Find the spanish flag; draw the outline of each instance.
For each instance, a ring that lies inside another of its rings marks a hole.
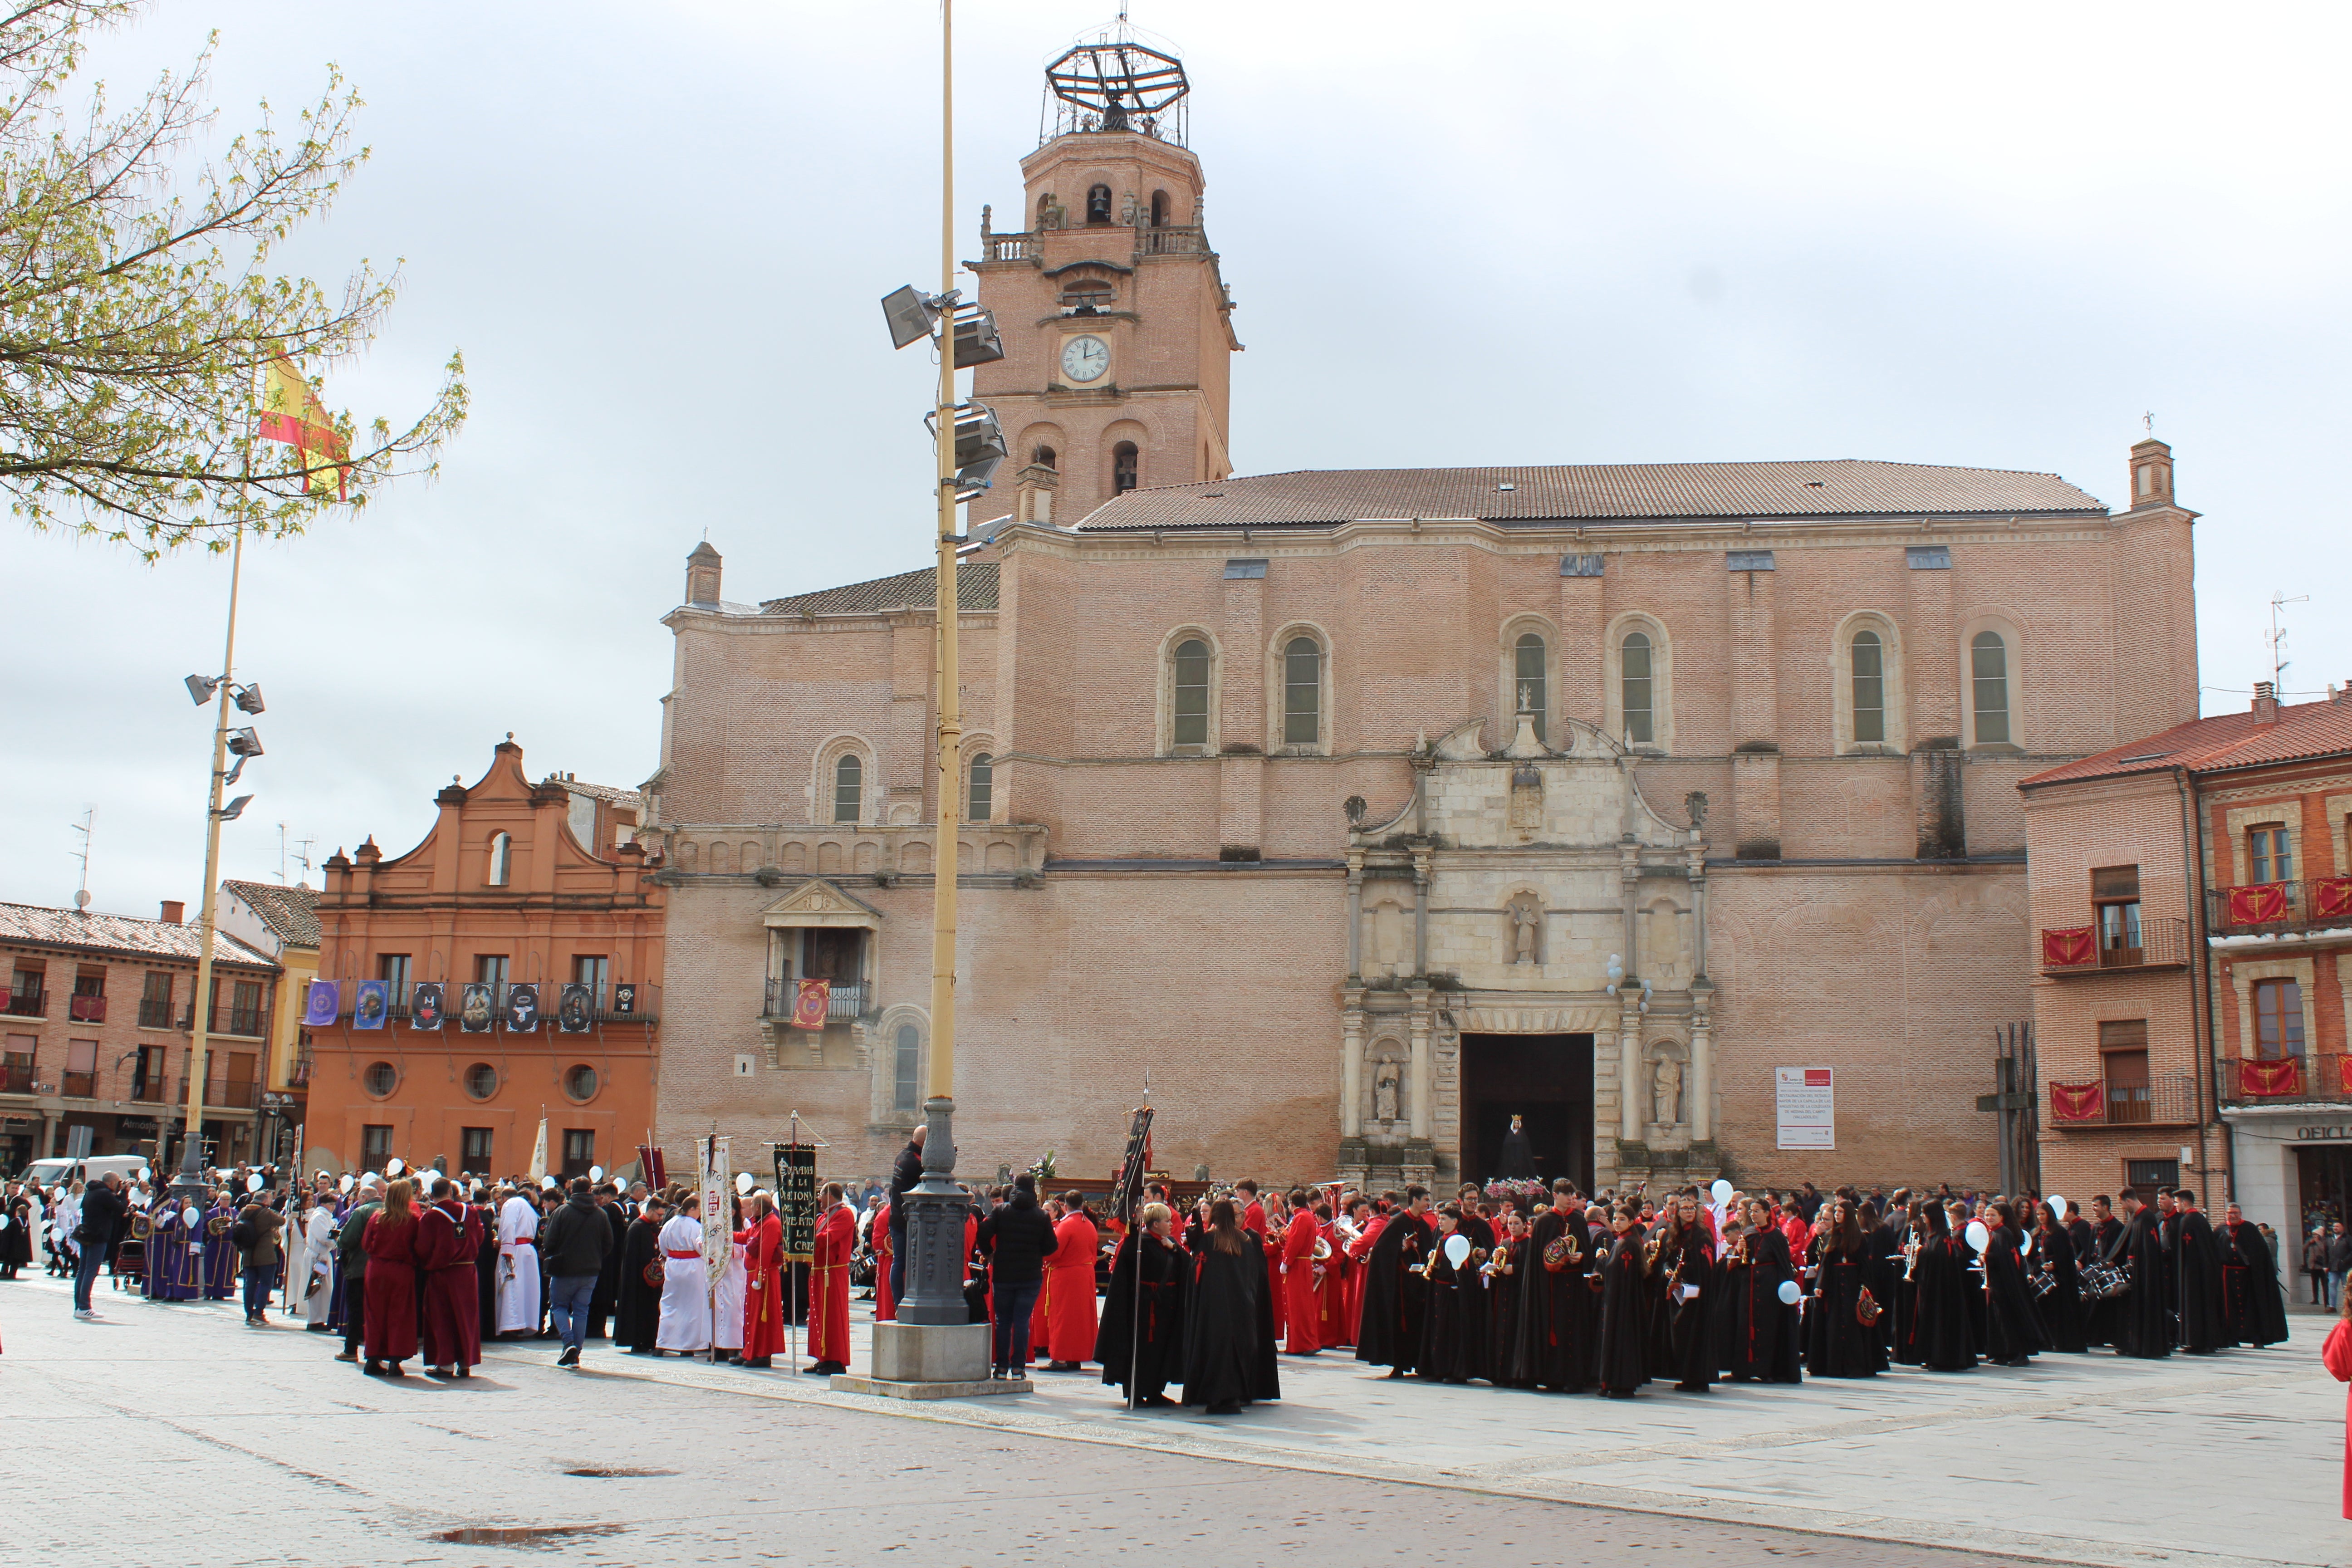
[[[265,366],[257,432],[262,438],[290,445],[303,456],[306,489],[324,499],[331,490],[334,500],[347,500],[348,445],[312,387],[287,356],[279,355]]]

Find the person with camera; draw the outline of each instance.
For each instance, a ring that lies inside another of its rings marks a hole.
[[[100,1321],[91,1305],[92,1284],[125,1220],[127,1206],[121,1175],[110,1172],[101,1179],[86,1184],[80,1202],[80,1221],[72,1235],[79,1249],[75,1276],[74,1317],[85,1321]]]
[[[239,1255],[243,1267],[245,1321],[248,1326],[267,1326],[266,1310],[282,1260],[278,1237],[285,1219],[268,1201],[271,1194],[264,1188],[250,1198],[237,1215],[228,1237]]]

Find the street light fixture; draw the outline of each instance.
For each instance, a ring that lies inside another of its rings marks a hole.
[[[1009,449],[994,413],[984,405],[970,403],[959,405],[954,412],[954,483],[957,501],[970,500],[991,488],[993,473],[1009,458]],[[925,416],[925,422],[937,440],[937,413]]]
[[[262,694],[257,685],[248,684],[236,689],[234,700],[235,706],[241,711],[250,715],[261,715],[266,710]]]
[[[195,705],[201,707],[211,701],[221,682],[217,678],[212,678],[197,674],[191,674],[185,678],[184,683]]]
[[[936,340],[940,318],[952,315],[955,343],[955,368],[962,369],[1003,360],[1006,355],[992,310],[976,302],[961,302],[960,291],[951,289],[938,295],[925,293],[910,284],[884,296],[881,301],[895,349],[902,350],[919,341]]]
[[[249,794],[236,797],[214,814],[222,822],[233,821],[239,817],[247,805],[256,796]]]

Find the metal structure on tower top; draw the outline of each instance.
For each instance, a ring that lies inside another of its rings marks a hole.
[[[1181,62],[1165,41],[1141,42],[1122,16],[1118,25],[1089,41],[1079,41],[1046,66],[1046,91],[1041,109],[1040,144],[1064,134],[1096,132],[1134,132],[1184,145],[1190,83]]]

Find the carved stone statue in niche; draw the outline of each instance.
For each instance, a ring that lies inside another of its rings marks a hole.
[[[1661,1057],[1654,1068],[1653,1084],[1654,1121],[1657,1125],[1669,1126],[1679,1124],[1684,1075],[1683,1064],[1670,1057]]]
[[[1530,965],[1540,962],[1538,950],[1543,918],[1541,910],[1533,895],[1521,894],[1512,900],[1507,909],[1513,930],[1513,964]]]
[[[1383,1060],[1376,1065],[1373,1083],[1374,1120],[1391,1125],[1399,1120],[1399,1103],[1402,1074],[1399,1064],[1392,1060]]]

